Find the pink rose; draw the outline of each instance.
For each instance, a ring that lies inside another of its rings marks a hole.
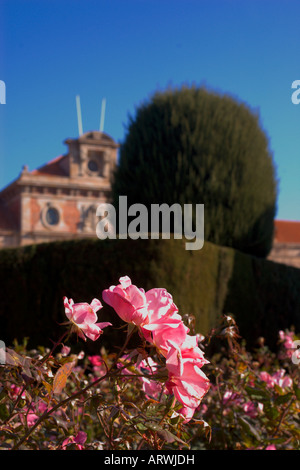
[[[94,355],[92,356],[88,356],[89,361],[90,361],[93,366],[102,366],[103,364],[103,358],[99,355]]]
[[[144,290],[132,285],[130,278],[127,275],[119,279],[120,284],[116,286],[111,286],[109,289],[105,289],[102,294],[104,301],[113,308],[122,320],[128,323],[132,323],[138,326],[148,321],[147,302]]]
[[[146,340],[155,345],[158,350],[166,357],[169,349],[168,341],[171,339],[179,346],[185,341],[189,330],[183,323],[181,315],[179,315],[177,306],[174,304],[172,296],[164,288],[155,288],[146,292],[148,315],[148,322],[142,326],[141,330]]]
[[[22,388],[14,384],[12,384],[10,385],[10,389],[9,391],[12,398],[13,399],[17,398],[22,389]],[[21,396],[23,400],[26,396],[25,394],[25,389]]]
[[[252,418],[256,418],[258,414],[257,408],[255,404],[253,402],[249,401],[243,404],[243,409],[246,415],[247,415]]]
[[[241,400],[240,396],[236,393],[230,390],[227,390],[223,395],[223,400],[222,400],[224,405],[228,405],[230,406],[234,404],[238,405],[241,401]]]
[[[284,352],[280,351],[279,357],[280,359],[284,359],[288,358],[289,359],[292,357],[293,353],[294,343],[294,339],[293,341],[294,336],[293,332],[288,331],[286,332],[280,329],[279,334],[279,338],[285,350]]]
[[[155,345],[162,355],[166,357],[170,348],[170,339],[179,347],[183,344],[186,339],[187,334],[189,330],[184,324],[180,315],[172,310],[167,314],[160,318],[154,323],[143,325],[142,330],[144,336],[147,341]]]
[[[280,369],[272,375],[264,371],[263,370],[260,374],[260,378],[265,382],[266,382],[267,386],[271,388],[274,387],[275,384],[282,388],[291,387],[293,383],[292,379],[288,376],[285,375],[285,371],[284,369]]]
[[[156,323],[160,319],[166,315],[168,315],[172,312],[177,312],[178,310],[176,306],[173,301],[172,295],[168,293],[166,289],[162,288],[153,288],[146,292],[147,306],[149,321],[149,323]]]
[[[187,423],[192,419],[196,409],[195,408],[191,408],[186,406],[184,406],[178,410],[178,414],[180,414],[184,419],[184,423]]]
[[[76,448],[79,450],[84,450],[84,445],[87,439],[87,435],[85,432],[81,431],[79,431],[75,437],[73,436],[71,436],[64,440],[62,444],[62,450],[67,450],[67,446],[71,444],[75,444]]]
[[[286,374],[286,372],[284,369],[280,369],[272,376],[276,384],[282,388],[291,387],[292,387],[293,383],[292,379],[288,376],[284,374]]]
[[[281,330],[279,332],[279,337],[282,342],[284,342],[284,344],[285,348],[290,349],[288,348],[293,348],[293,333],[291,332],[285,332]]]
[[[83,340],[86,341],[86,337],[94,341],[98,339],[103,332],[102,330],[104,327],[111,326],[111,323],[108,322],[96,323],[98,318],[96,312],[103,307],[101,303],[98,299],[93,299],[92,304],[84,303],[80,303],[74,304],[73,298],[68,300],[65,296],[63,300],[64,302],[65,312],[68,319],[72,324],[72,327]]]
[[[261,372],[260,373],[260,379],[265,382],[266,382],[267,386],[272,388],[274,386],[275,382],[275,381],[272,376],[268,373],[264,371],[263,371]]]
[[[39,415],[44,413],[47,409],[47,405],[40,398],[36,405],[32,405],[35,406],[35,409],[30,409],[29,412],[27,407],[23,407],[24,414],[20,414],[21,421],[23,424],[26,418],[27,427],[28,426],[30,427],[34,425],[39,418]]]
[[[123,321],[137,325],[140,329],[140,334],[142,334],[147,341],[156,346],[161,353],[166,357],[168,350],[168,340],[171,338],[179,345],[183,343],[189,330],[184,324],[171,295],[164,288],[154,288],[146,292],[132,284],[131,280],[127,275],[119,279],[120,284],[109,288],[103,291],[103,300],[113,308]]]
[[[146,360],[141,361],[138,368],[141,372],[146,375],[140,378],[142,383],[142,388],[147,398],[152,398],[157,399],[158,401],[163,389],[163,384],[155,380],[154,381],[152,376],[158,371],[158,365],[151,357]]]
[[[172,339],[174,338],[168,340],[169,350],[166,361],[166,365],[170,373],[176,376],[182,375],[183,369],[186,362],[190,363],[198,367],[201,367],[209,362],[204,358],[204,354],[201,349],[197,345],[197,336],[186,335],[185,341],[178,346],[177,342]]]
[[[202,365],[207,362],[199,352],[197,349],[183,348],[182,350],[172,343],[170,341],[170,347],[166,361],[166,366],[169,373],[169,378],[166,385],[169,393],[173,393],[176,398],[184,407],[191,408],[194,410],[199,406],[203,397],[208,390],[210,385],[208,379],[201,369]]]
[[[61,355],[64,357],[68,356],[69,352],[70,354],[71,348],[68,346],[63,345],[61,349]]]

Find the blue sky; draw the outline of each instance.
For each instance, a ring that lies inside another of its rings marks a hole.
[[[277,219],[300,220],[300,106],[292,103],[292,82],[300,79],[299,51],[300,47],[300,0],[231,0],[0,0],[0,79],[6,83],[6,104],[0,104],[0,187],[6,186],[18,176],[24,164],[33,169],[65,152],[67,148],[63,142],[67,137],[77,138],[78,132],[75,96],[80,95],[84,131],[99,129],[102,98],[106,98],[106,108],[104,130],[120,143],[124,138],[129,114],[134,114],[136,107],[158,89],[163,90],[169,85],[178,86],[185,84],[205,85],[217,91],[229,93],[259,112],[262,126],[268,136],[279,179],[279,191]]]

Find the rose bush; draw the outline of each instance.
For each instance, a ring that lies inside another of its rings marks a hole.
[[[257,348],[252,352],[247,351],[246,346],[238,336],[238,330],[233,318],[225,316],[222,325],[218,331],[213,331],[213,336],[225,339],[229,346],[223,348],[209,360],[207,373],[212,383],[209,392],[205,397],[198,416],[207,421],[211,426],[211,441],[203,445],[208,449],[249,450],[298,450],[300,446],[300,382],[299,365],[291,360],[292,356],[295,352],[295,345],[296,337],[293,331],[278,331],[278,348],[276,352],[270,350],[262,338],[258,338]],[[203,444],[199,442],[195,445],[202,448]],[[212,337],[205,340],[210,341]]]
[[[119,284],[102,291],[103,304],[96,298],[90,303],[74,303],[73,299],[62,298],[67,320],[65,333],[50,350],[40,347],[36,350],[27,350],[26,340],[22,345],[16,343],[5,351],[5,364],[0,365],[0,449],[72,450],[95,449],[121,450],[138,449],[290,449],[299,448],[300,437],[299,432],[299,367],[292,359],[295,355],[294,342],[296,338],[292,331],[279,332],[280,349],[277,355],[269,350],[261,338],[258,350],[249,353],[238,334],[237,325],[231,316],[223,316],[220,324],[206,338],[194,330],[192,317],[180,314],[170,293],[161,288],[154,288],[146,292],[133,284],[128,276],[120,277]],[[115,352],[106,351],[101,344],[102,329],[114,327],[110,322],[98,322],[98,313],[107,304],[113,307],[122,320],[127,331],[126,342]],[[99,355],[86,355],[83,350],[75,355],[67,343],[69,336],[75,333],[80,341],[99,341]],[[129,349],[130,338],[138,332],[140,345]],[[210,353],[213,341],[222,341],[215,352]]]

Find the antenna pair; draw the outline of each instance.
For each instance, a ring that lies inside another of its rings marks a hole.
[[[77,117],[78,123],[78,128],[79,136],[83,134],[82,118],[81,114],[80,97],[81,96],[77,95],[76,98]],[[104,126],[105,110],[106,104],[106,100],[104,97],[102,100],[101,110],[100,127],[99,129],[101,133],[102,131],[103,133]]]

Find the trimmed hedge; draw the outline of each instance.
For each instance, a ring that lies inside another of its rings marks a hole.
[[[221,312],[233,314],[237,321],[241,335],[251,347],[259,336],[264,336],[271,348],[276,344],[278,330],[293,326],[300,332],[300,270],[241,253],[230,248],[220,247],[207,242],[201,251],[185,251],[184,240],[102,240],[95,239],[49,243],[13,249],[0,250],[0,337],[8,346],[15,338],[21,343],[24,337],[28,337],[30,346],[44,345],[50,347],[65,329],[61,324],[66,320],[62,301],[64,294],[76,302],[89,302],[95,297],[102,299],[102,290],[118,282],[120,276],[129,275],[133,283],[148,290],[154,287],[164,287],[172,294],[181,314],[195,314],[197,331],[205,334],[216,325]],[[92,346],[87,342],[91,348],[99,348],[104,341],[105,346],[120,345],[120,331],[106,327],[101,341]],[[121,328],[122,323],[112,309],[103,302],[104,308],[98,312],[99,321],[110,321]]]

